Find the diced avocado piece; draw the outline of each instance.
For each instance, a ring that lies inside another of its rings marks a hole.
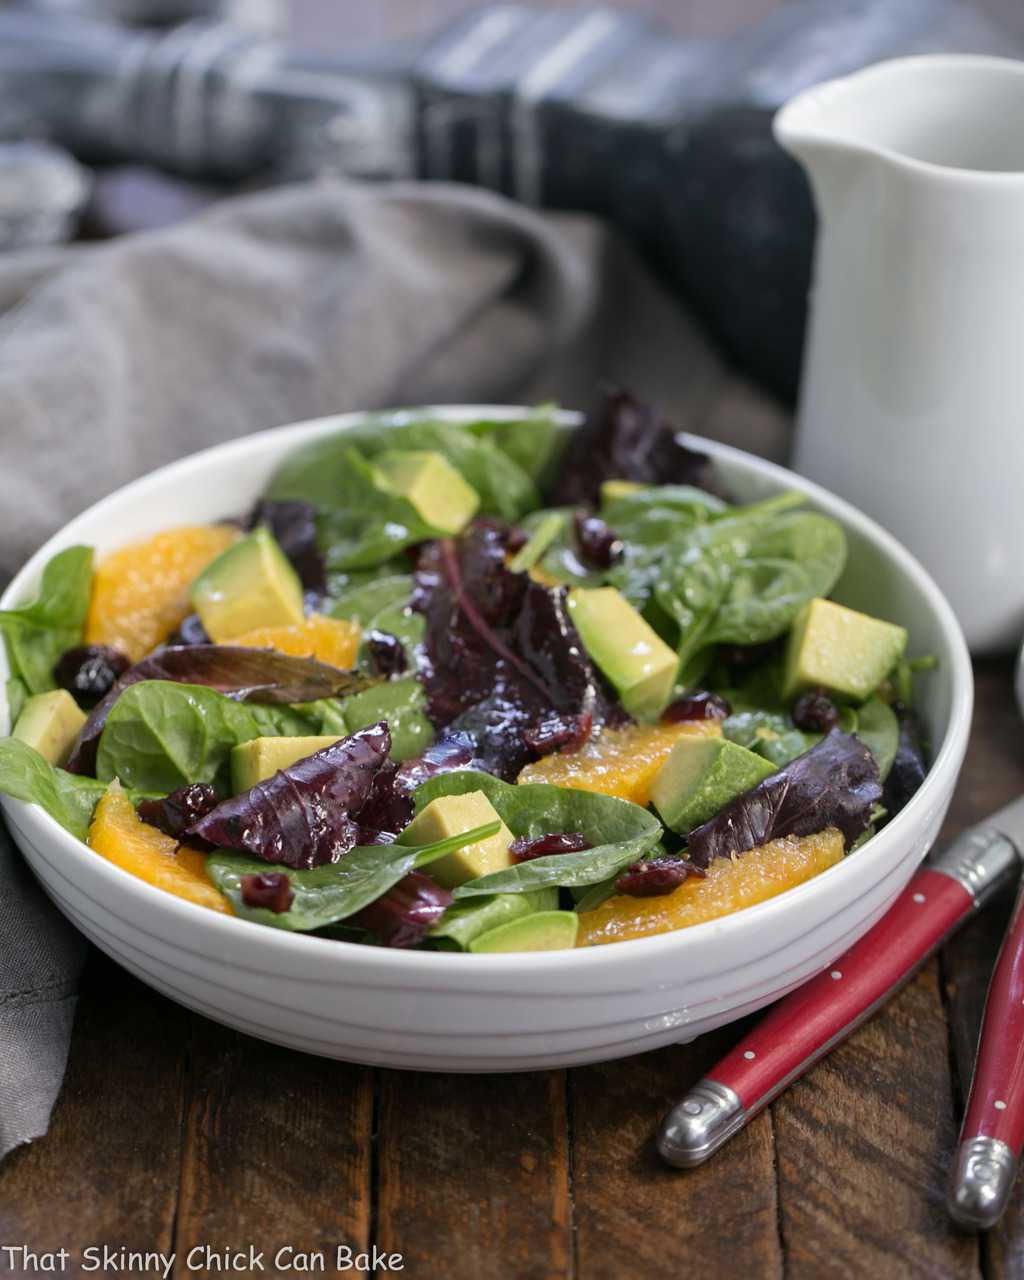
[[[531,570],[558,537],[566,526],[567,516],[561,512],[550,512],[541,519],[535,527],[528,540],[508,562],[510,572],[521,573]]]
[[[652,801],[661,818],[670,829],[686,834],[712,817],[733,798],[755,786],[777,770],[777,766],[756,753],[725,738],[687,737],[678,739],[655,779],[651,794]]]
[[[217,643],[227,642],[256,628],[300,625],[304,620],[303,592],[300,580],[269,530],[261,526],[220,554],[199,576],[191,588],[192,603],[210,637]]]
[[[547,951],[574,948],[579,926],[579,915],[570,911],[545,911],[523,917],[492,929],[473,940],[468,948],[471,953],[485,953]]]
[[[808,688],[820,686],[836,695],[860,702],[868,698],[882,681],[903,653],[907,643],[907,631],[902,627],[847,608],[827,599],[815,598],[806,605],[794,624],[787,643],[783,681],[783,697],[788,699]]]
[[[66,689],[57,689],[29,697],[25,702],[11,735],[34,749],[50,763],[56,766],[63,763],[87,718]]]
[[[375,475],[383,487],[407,499],[430,526],[455,535],[469,522],[479,506],[479,495],[441,453],[430,451],[390,450],[379,454],[374,460]]]
[[[477,791],[462,795],[442,796],[430,802],[400,836],[399,843],[411,845],[426,845],[499,820],[500,816],[484,793]],[[451,889],[480,876],[504,869],[513,863],[508,849],[514,837],[503,822],[500,829],[494,836],[459,849],[428,865],[428,875],[442,886]]]
[[[234,747],[230,754],[230,766],[233,794],[239,794],[249,790],[259,782],[269,778],[279,771],[331,745],[340,740],[338,736],[281,736],[255,738]]]
[[[639,719],[655,719],[666,704],[672,692],[678,668],[678,657],[616,588],[609,587],[593,589],[575,588],[568,593],[568,604],[571,617],[589,654],[616,689],[626,710]]]
[[[500,926],[535,912],[555,910],[558,906],[558,889],[546,888],[534,892],[497,894],[483,897],[476,897],[457,901],[447,908],[441,920],[431,928],[427,936],[436,940],[444,940],[464,950],[478,937]]]
[[[600,487],[600,499],[602,504],[609,504],[623,497],[627,497],[648,487],[638,482],[619,479],[610,479],[603,482]]]
[[[387,720],[392,739],[391,758],[401,761],[420,755],[435,739],[435,730],[425,714],[425,695],[422,685],[413,676],[377,684],[345,700],[342,707],[347,727],[351,733],[383,720]]]

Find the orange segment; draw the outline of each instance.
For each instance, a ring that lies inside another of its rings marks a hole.
[[[185,526],[160,533],[145,541],[132,544],[106,556],[96,567],[85,631],[86,643],[111,645],[123,651],[134,663],[167,638],[190,612],[189,588],[201,571],[240,536],[237,530],[228,526]]]
[[[704,879],[692,876],[670,894],[645,898],[615,895],[591,911],[581,913],[577,946],[590,946],[649,936],[686,927],[724,916],[766,900],[813,877],[843,859],[843,835],[833,827],[820,832],[806,837],[786,836],[732,857],[714,859]]]
[[[619,729],[607,729],[592,737],[580,751],[553,754],[526,766],[519,774],[517,782],[545,783],[586,790],[620,797],[644,806],[649,805],[651,789],[655,778],[678,739],[685,736],[721,736],[721,724],[716,719],[668,724],[632,725]]]
[[[230,903],[214,886],[205,873],[205,855],[176,841],[140,819],[130,799],[115,778],[98,802],[86,841],[91,848],[125,871],[169,893],[213,910],[231,914]]]
[[[311,614],[301,625],[257,628],[232,639],[232,644],[258,648],[271,648],[283,653],[300,657],[312,656],[325,663],[344,669],[350,669],[355,663],[362,630],[358,624],[348,620],[334,619],[318,614]]]

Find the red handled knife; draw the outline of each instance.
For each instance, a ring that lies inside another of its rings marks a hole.
[[[948,1199],[948,1211],[959,1225],[974,1229],[988,1229],[996,1223],[1005,1209],[1017,1175],[1020,1153],[1024,1142],[1024,889],[1022,885],[994,970],[988,991],[970,1093],[961,1130]]]
[[[1019,847],[1007,832],[1020,832],[1020,848],[1024,848],[1024,801],[1022,797],[981,825],[964,833],[923,865],[883,918],[827,969],[776,1003],[761,1021],[665,1116],[656,1141],[661,1157],[676,1168],[692,1168],[703,1163],[775,1097],[869,1018],[968,917],[1021,869]],[[1018,954],[1010,987],[1016,994],[1015,1021],[1022,1033],[1013,1042],[1013,1072],[1024,1073],[1024,958]],[[1018,1153],[1024,1120],[1024,1096],[1020,1097],[1014,1131],[1000,1129],[999,1140]],[[1024,921],[1019,907],[1015,919],[1018,937],[1024,935]]]

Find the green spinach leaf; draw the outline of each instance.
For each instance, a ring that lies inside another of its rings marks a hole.
[[[27,803],[38,804],[63,827],[79,839],[85,840],[95,806],[105,789],[103,783],[90,778],[68,773],[51,765],[31,747],[16,738],[0,738],[0,792]]]
[[[29,603],[0,613],[0,632],[6,641],[12,675],[22,680],[29,693],[44,692],[54,688],[53,666],[64,651],[80,642],[89,604],[92,578],[93,550],[85,546],[72,546],[56,554],[44,567],[37,597]]]
[[[343,705],[348,734],[387,719],[392,738],[391,757],[396,760],[403,761],[419,755],[434,741],[435,731],[425,713],[426,697],[422,686],[415,678],[407,677],[376,685],[345,700]]]
[[[384,611],[394,606],[405,607],[413,590],[413,578],[407,574],[389,574],[343,589],[330,606],[330,616],[352,620],[364,627],[372,626],[374,619]]]
[[[514,836],[533,838],[547,833],[580,832],[594,845],[590,850],[538,858],[474,879],[455,890],[456,899],[486,894],[531,891],[547,887],[592,885],[608,878],[635,861],[659,840],[663,829],[651,812],[623,799],[590,792],[544,784],[508,784],[486,773],[461,771],[436,776],[420,786],[415,793],[417,812],[436,797],[483,791]]]
[[[530,893],[512,893],[468,898],[454,902],[448,907],[439,923],[429,930],[428,938],[437,942],[444,942],[465,951],[475,938],[490,930],[520,917],[540,911],[555,910],[558,906],[558,891],[553,887]]]
[[[856,724],[852,732],[870,749],[876,760],[883,782],[891,770],[899,743],[900,728],[898,718],[890,706],[875,695],[856,710]]]
[[[216,851],[207,858],[206,869],[218,889],[228,897],[236,914],[241,918],[290,931],[304,932],[334,924],[351,916],[384,894],[412,870],[424,867],[469,842],[487,838],[498,832],[497,822],[425,846],[381,845],[352,848],[338,861],[300,872],[286,867],[273,867],[262,861],[246,858],[224,851]],[[242,901],[241,880],[244,875],[263,874],[276,870],[287,875],[295,896],[290,910],[279,914],[264,908],[250,908]]]
[[[271,726],[283,724],[291,708],[244,705],[206,687],[163,681],[144,681],[125,689],[111,710],[100,739],[97,761],[97,777],[105,782],[117,776],[124,786],[167,793],[192,782],[208,782],[226,790],[230,750],[240,743],[272,732]],[[291,733],[304,733],[310,730],[287,725]]]
[[[515,463],[537,484],[542,486],[559,460],[573,429],[568,423],[558,422],[556,405],[546,404],[537,407],[526,417],[513,420],[480,420],[464,424],[464,429],[476,437],[490,441]]]
[[[439,452],[457,469],[480,496],[481,512],[512,520],[539,506],[539,495],[531,477],[492,440],[459,424],[428,420],[377,420],[310,444],[285,462],[270,482],[268,498],[304,498],[318,508],[318,532],[330,572],[346,571],[383,563],[405,547],[443,533],[425,523],[409,501],[376,485],[372,463],[375,456],[388,449],[429,450]]]

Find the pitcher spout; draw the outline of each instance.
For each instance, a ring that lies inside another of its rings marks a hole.
[[[1024,114],[1024,62],[992,56],[926,55],[881,62],[848,76],[816,85],[793,97],[776,115],[772,127],[778,143],[806,165],[814,178],[817,168],[871,158],[912,169],[957,173],[961,178],[972,173],[1024,176],[1024,138],[1015,127],[993,127],[993,122],[1020,120]]]

